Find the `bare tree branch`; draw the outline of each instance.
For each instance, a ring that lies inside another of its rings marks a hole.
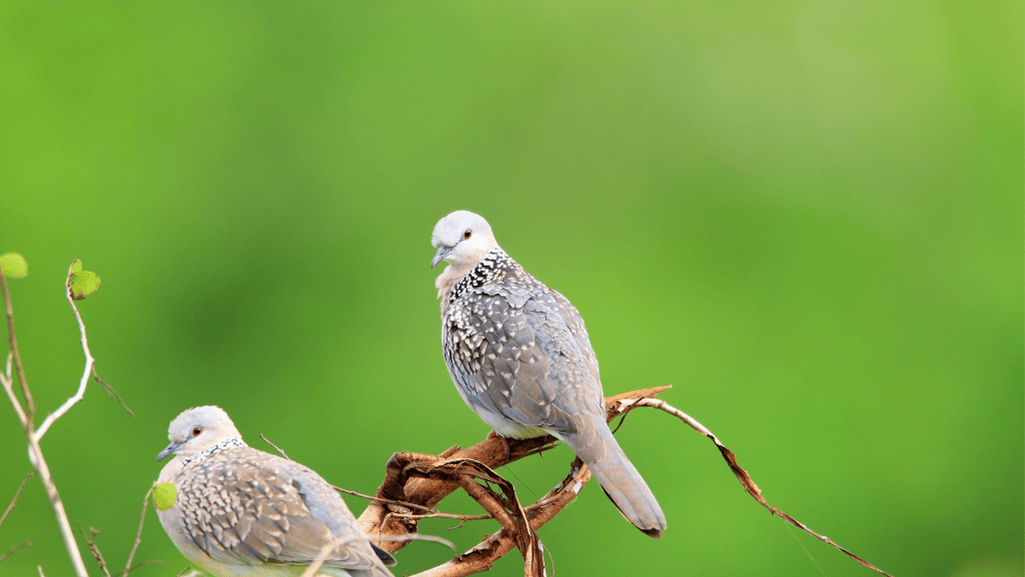
[[[441,565],[417,574],[413,577],[461,577],[489,570],[497,560],[517,546],[516,536],[511,535],[504,527],[470,550]],[[590,478],[590,472],[579,459],[575,459],[566,478],[531,507],[526,510],[531,528],[535,532],[573,500]],[[541,553],[539,542],[537,553]]]
[[[54,412],[47,416],[37,430],[34,436],[36,442],[40,441],[51,425],[62,416],[83,398],[95,361],[89,349],[85,325],[69,290],[65,290],[65,295],[72,308],[80,329],[82,347],[86,360],[85,368],[77,391]],[[69,267],[68,280],[74,272]]]
[[[414,453],[397,453],[390,459],[382,492],[401,492],[411,476],[450,481],[462,488],[473,498],[512,536],[524,559],[524,574],[528,577],[539,577],[545,574],[539,539],[527,519],[527,514],[517,499],[513,485],[501,477],[491,468],[475,460],[463,458],[450,459]],[[501,494],[497,493],[488,486],[493,484],[500,488]],[[485,481],[486,485],[478,484],[477,479]]]

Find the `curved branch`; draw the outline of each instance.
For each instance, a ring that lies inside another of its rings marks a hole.
[[[579,459],[574,460],[569,474],[563,482],[531,506],[523,508],[512,497],[511,484],[500,514],[498,508],[472,486],[454,478],[448,481],[424,472],[445,463],[465,465],[474,462],[491,472],[464,470],[464,474],[481,473],[477,478],[500,479],[494,469],[527,456],[546,451],[554,447],[558,441],[552,435],[528,439],[508,439],[492,433],[483,441],[466,449],[453,447],[438,456],[413,453],[396,453],[389,461],[384,482],[378,489],[374,500],[358,519],[362,529],[373,541],[375,536],[388,538],[416,532],[420,515],[413,515],[412,509],[394,503],[398,501],[432,509],[451,492],[462,487],[502,524],[502,528],[469,551],[442,565],[420,574],[424,577],[453,577],[486,571],[498,559],[517,546],[524,555],[526,574],[544,574],[540,544],[534,532],[572,501],[590,478],[590,473]],[[657,387],[620,394],[606,399],[607,417],[609,421],[622,412],[614,410],[620,401],[651,398],[670,387]],[[407,542],[384,542],[379,545],[391,554],[405,546]]]

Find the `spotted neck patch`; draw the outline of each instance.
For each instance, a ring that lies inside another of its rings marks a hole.
[[[180,463],[180,467],[184,467],[190,463],[194,462],[198,462],[222,451],[232,448],[243,448],[248,446],[240,437],[230,437],[223,440],[211,447],[197,454],[182,459]]]
[[[516,264],[501,248],[496,246],[489,251],[482,260],[461,279],[456,284],[450,292],[449,303],[468,293],[471,289],[481,287],[497,276],[496,273],[504,269],[510,268]]]

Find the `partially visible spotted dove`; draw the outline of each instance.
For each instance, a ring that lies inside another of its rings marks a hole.
[[[158,505],[158,517],[167,534],[186,558],[217,577],[293,577],[301,575],[326,547],[331,549],[319,572],[336,577],[392,577],[383,560],[395,564],[390,555],[372,545],[341,498],[322,477],[305,466],[247,446],[229,416],[215,405],[187,409],[171,422],[168,435],[171,442],[158,456],[158,461],[175,453],[160,473],[158,484],[172,483],[172,504],[164,510]]]
[[[603,395],[597,360],[580,314],[567,299],[529,274],[498,245],[488,222],[478,214],[460,210],[443,217],[433,229],[432,245],[438,249],[431,263],[432,268],[445,259],[449,264],[435,282],[441,299],[443,352],[448,370],[464,402],[501,436],[524,439],[549,433],[565,442],[582,459],[619,511],[642,532],[657,538],[667,525],[660,507],[648,486],[617,443],[606,422]]]

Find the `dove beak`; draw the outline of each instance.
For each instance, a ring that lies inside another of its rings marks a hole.
[[[449,247],[441,246],[438,250],[431,262],[431,268],[434,268],[451,253],[453,249]]]
[[[170,444],[162,451],[158,454],[157,459],[158,462],[162,460],[172,454],[175,454],[184,442],[180,441],[178,442],[173,442]]]

